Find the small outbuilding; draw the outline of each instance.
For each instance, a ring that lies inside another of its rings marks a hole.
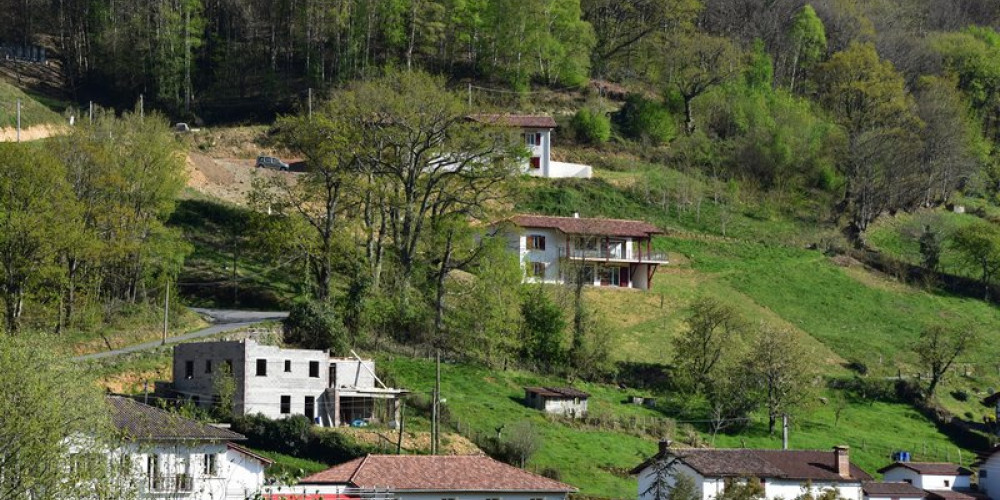
[[[582,418],[587,414],[589,394],[585,392],[569,387],[525,387],[525,401],[528,406],[548,413],[566,416],[573,418]]]

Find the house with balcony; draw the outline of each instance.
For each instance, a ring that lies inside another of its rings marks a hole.
[[[232,377],[235,387],[232,404],[234,416],[260,414],[274,419],[303,414],[319,426],[359,425],[376,422],[391,423],[399,421],[399,398],[408,391],[386,387],[376,375],[374,360],[332,357],[326,350],[289,349],[259,344],[252,340],[185,343],[174,346],[172,392],[203,408],[219,404],[219,377]]]
[[[138,498],[148,499],[207,500],[241,500],[253,497],[262,491],[265,479],[265,469],[274,462],[234,443],[246,439],[242,434],[182,417],[177,414],[121,396],[109,396],[105,399],[111,410],[112,421],[122,440],[122,446],[107,453],[127,467],[126,476],[138,494]],[[73,452],[80,453],[92,453],[94,448],[83,446]]]
[[[655,226],[642,221],[599,218],[581,218],[576,214],[572,217],[563,217],[532,215],[517,215],[497,225],[499,233],[507,235],[509,249],[516,253],[525,271],[525,282],[542,283],[563,283],[581,281],[588,285],[646,290],[651,288],[657,267],[668,263],[666,254],[652,249],[652,237],[663,232]]]
[[[475,114],[468,118],[481,123],[520,129],[525,141],[525,145],[529,152],[529,156],[523,168],[526,173],[532,176],[551,178],[564,178],[568,177],[583,178],[592,178],[592,168],[588,165],[551,161],[552,134],[557,125],[555,120],[549,115],[497,114]]]

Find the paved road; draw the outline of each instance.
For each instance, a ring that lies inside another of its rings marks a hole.
[[[268,311],[252,311],[194,308],[190,309],[209,318],[213,325],[209,327],[182,335],[166,338],[166,344],[172,344],[234,330],[265,321],[282,319],[288,316],[288,312]],[[118,349],[74,357],[73,361],[83,361],[107,358],[123,354],[148,350],[163,345],[162,340],[155,340]]]

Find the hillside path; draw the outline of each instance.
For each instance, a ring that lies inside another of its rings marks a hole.
[[[288,316],[288,312],[274,311],[254,311],[196,308],[191,308],[191,310],[208,317],[213,324],[206,328],[185,334],[166,338],[166,344],[173,344],[238,329],[265,321],[282,319]],[[155,340],[118,349],[73,357],[72,361],[86,361],[106,358],[124,354],[148,350],[164,345],[163,340]]]

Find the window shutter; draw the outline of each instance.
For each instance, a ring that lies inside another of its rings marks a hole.
[[[530,250],[534,249],[534,236],[530,235],[529,234],[526,238],[526,250]]]
[[[538,236],[538,249],[541,250],[545,250],[545,236]]]

